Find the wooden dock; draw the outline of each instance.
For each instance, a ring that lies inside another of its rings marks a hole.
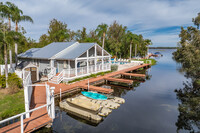
[[[131,73],[121,73],[121,75],[130,76],[134,77],[138,77],[145,78],[147,76],[145,74],[141,74]]]
[[[126,83],[130,85],[133,84],[133,80],[125,79],[121,79],[108,77],[106,78],[105,79],[105,80],[110,81],[124,83]]]
[[[47,125],[47,124],[52,122],[52,119],[48,116],[46,108],[42,108],[42,109],[32,112],[30,118],[24,119],[24,132],[32,132],[43,126]],[[93,78],[89,79],[89,81],[90,83],[95,82],[102,80],[114,81],[115,82],[125,83],[132,84],[133,82],[133,80],[123,79],[111,78],[114,77],[114,76],[130,72],[136,70],[140,68],[146,68],[150,66],[150,64],[145,64],[137,66],[136,66],[126,69],[110,73],[103,76],[100,76],[96,78]],[[78,88],[88,89],[88,79],[74,83],[70,84],[65,84],[63,83],[59,84],[55,84],[47,82],[47,84],[51,87],[55,87],[55,95],[59,95],[61,88],[61,93],[68,92],[70,92]],[[46,91],[45,87],[38,86],[33,89],[33,91],[31,101],[31,105],[30,109],[33,109],[43,105],[46,104]],[[16,122],[14,123],[4,127],[0,128],[0,133],[16,133],[20,132],[20,122]],[[90,85],[89,88],[89,90],[91,90],[103,93],[107,93],[109,94],[113,92],[113,90],[111,89],[104,88]]]
[[[95,86],[91,85],[89,85],[89,89],[90,91],[94,91],[108,94],[113,93],[113,89],[109,89]],[[82,89],[88,90],[88,86],[86,84],[85,86],[81,86]]]

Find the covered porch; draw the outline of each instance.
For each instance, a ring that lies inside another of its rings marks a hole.
[[[82,54],[74,59],[62,60],[57,60],[53,59],[50,61],[51,67],[51,71],[48,75],[48,79],[50,82],[58,84],[59,83],[63,80],[65,81],[69,81],[74,79],[77,78],[86,76],[100,72],[110,71],[111,69],[111,56],[108,52],[103,49],[97,44],[94,45],[94,46],[88,49],[87,50],[87,51]]]

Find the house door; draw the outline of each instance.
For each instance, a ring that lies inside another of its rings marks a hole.
[[[30,71],[31,75],[31,79],[32,83],[36,82],[37,80],[37,68],[35,67],[28,67],[30,68],[26,68],[25,71]]]
[[[37,68],[35,67],[31,67],[31,78],[32,82],[36,82],[37,80]]]

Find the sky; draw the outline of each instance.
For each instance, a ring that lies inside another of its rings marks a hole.
[[[26,36],[34,39],[38,41],[40,36],[47,33],[49,25],[50,20],[54,18],[67,24],[69,29],[75,30],[82,29],[82,27],[86,27],[88,32],[95,29],[99,24],[104,23],[109,25],[115,21],[127,27],[131,31],[136,34],[142,34],[146,38],[151,39],[154,47],[161,46],[167,46],[172,47],[176,46],[179,39],[178,35],[179,35],[181,26],[185,27],[193,25],[192,18],[196,17],[198,12],[200,12],[200,0],[8,0],[11,2],[15,3],[19,8],[23,10],[24,15],[28,15],[32,17],[35,22],[32,24],[28,22],[23,22],[19,23],[27,30]],[[3,0],[4,3],[7,0]]]

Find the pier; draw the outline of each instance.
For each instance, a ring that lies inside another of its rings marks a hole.
[[[92,78],[69,84],[59,83],[61,84],[55,84],[47,82],[47,84],[51,87],[55,87],[54,93],[55,91],[55,96],[59,96],[61,90],[62,95],[64,93],[69,93],[81,88],[85,90],[88,90],[88,80],[90,84],[97,82],[101,80],[105,80],[123,83],[132,84],[135,80],[112,78],[118,75],[125,75],[139,77],[145,77],[145,75],[127,73],[131,72],[140,68],[145,68],[143,69],[150,67],[150,64],[143,64],[126,69],[110,73],[103,76],[95,77],[97,78]],[[22,124],[20,121],[1,128],[0,131],[1,133],[3,132],[7,132],[11,133],[20,132],[23,128],[23,132],[31,132],[36,130],[52,122],[52,118],[49,117],[47,113],[47,109],[48,108],[44,107],[40,109],[32,112],[30,116],[30,118],[27,118],[22,121]],[[35,86],[33,90],[30,109],[36,109],[36,108],[44,106],[46,104],[47,106],[46,95],[46,90],[44,86]],[[114,91],[111,89],[104,88],[91,85],[89,85],[89,90],[95,91],[98,92],[110,94]],[[40,83],[43,84],[45,83]]]
[[[125,79],[113,78],[109,77],[104,79],[107,81],[117,82],[124,83],[125,83],[129,85],[133,84],[133,80]]]
[[[147,76],[145,74],[141,74],[131,73],[121,73],[121,75],[129,76],[134,77],[138,77],[145,78]]]

